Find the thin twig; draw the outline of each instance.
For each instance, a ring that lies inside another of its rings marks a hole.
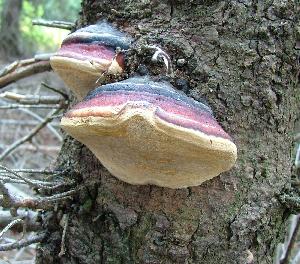
[[[20,111],[25,113],[36,119],[41,122],[43,122],[43,118],[37,114],[32,111],[28,109],[20,109]],[[62,137],[57,130],[53,127],[53,123],[48,123],[47,126],[48,129],[56,136],[59,141],[62,141]],[[54,119],[55,117],[53,114],[52,118]]]
[[[5,67],[0,70],[0,77],[1,77],[11,72],[20,67],[26,66],[34,63],[37,60],[34,58],[29,58],[31,59],[17,60],[8,65],[4,66]],[[39,55],[42,56],[42,54]]]
[[[36,20],[32,20],[32,24],[35,25],[49,27],[59,28],[69,30],[73,29],[75,26],[75,24],[71,22],[59,21],[52,21],[41,19],[34,19]]]
[[[16,219],[22,219],[26,221],[27,225],[27,230],[32,231],[36,231],[41,230],[41,224],[38,220],[38,213],[34,211],[26,209],[21,209],[17,210],[17,216],[12,216],[10,212],[11,211],[0,210],[0,228],[4,228],[6,226],[12,221]],[[23,230],[22,223],[18,223],[12,227],[13,230],[19,232]]]
[[[12,71],[19,65],[19,61],[14,61],[14,62],[8,65],[1,69],[0,73],[0,77],[1,77]]]
[[[39,124],[41,122],[33,120],[29,120],[11,119],[1,119],[1,124],[6,126],[10,126],[10,125],[14,126],[18,125],[23,126],[35,126]],[[58,127],[59,125],[58,121],[57,123],[52,123],[51,125],[54,127]]]
[[[52,203],[55,203],[59,201],[70,199],[72,199],[72,193],[73,195],[76,191],[74,190],[63,193],[57,194],[52,196],[40,198],[27,199],[19,200],[15,205],[16,208],[21,207],[25,208],[27,207],[31,209],[50,209],[54,207],[54,204]]]
[[[24,220],[23,224],[22,237],[20,238],[24,238],[26,233],[27,233],[28,227],[28,217],[25,217]]]
[[[283,252],[283,256],[281,256],[280,260],[280,264],[287,264],[289,260],[291,252],[297,240],[297,234],[299,230],[300,226],[300,222],[299,220],[300,216],[298,215],[293,215],[293,217],[291,221],[291,228],[290,228],[287,241],[285,241],[284,248],[285,246],[285,251]]]
[[[50,56],[51,57],[56,53],[45,53],[43,54],[36,54],[34,57],[35,61],[48,61],[50,60]]]
[[[18,173],[18,172],[27,173],[34,174],[32,173],[41,174],[55,174],[63,172],[59,170],[54,170],[38,169],[9,169],[12,171]],[[0,172],[1,174],[1,169]]]
[[[58,113],[61,109],[56,109],[52,111],[51,111],[44,120],[43,122],[42,122],[37,126],[27,135],[15,142],[0,155],[0,161],[2,160],[15,150],[16,148],[25,142],[30,140],[43,128],[53,119],[52,116],[53,115]]]
[[[60,114],[56,115],[53,115],[53,119],[58,118],[62,118],[64,114]],[[59,127],[59,124],[58,125]]]
[[[72,190],[61,193],[56,194],[51,196],[41,198],[45,201],[48,202],[53,201],[51,202],[67,198],[71,198],[71,196],[75,194],[75,193],[79,191],[75,189],[73,190]]]
[[[300,167],[300,145],[299,143],[297,150],[295,160],[295,166],[298,170]]]
[[[3,229],[0,233],[0,238],[12,227],[15,225],[21,223],[19,222],[23,222],[23,220],[19,218],[17,219],[16,219],[12,221],[4,228]]]
[[[41,85],[48,89],[57,93],[61,95],[67,100],[68,100],[68,95],[65,93],[56,88],[50,86],[44,82],[42,82]]]
[[[69,221],[69,214],[66,214],[64,218],[64,225],[62,237],[61,244],[61,248],[59,253],[59,257],[63,256],[65,253],[65,238],[68,225]]]
[[[18,179],[24,181],[24,183],[25,183],[32,187],[43,188],[45,189],[49,188],[50,190],[52,186],[53,188],[53,182],[48,183],[46,182],[34,180],[29,179],[19,174],[12,171],[8,168],[4,167],[5,166],[0,165],[0,168],[7,171],[8,172],[12,174],[8,176],[11,177],[9,178],[14,177],[11,179]],[[48,186],[49,184],[50,186],[50,187]],[[9,175],[4,175],[7,176]],[[14,176],[11,176],[12,175]]]
[[[4,105],[0,106],[0,110],[3,109],[15,109],[26,108],[43,109],[51,109],[60,108],[64,109],[65,107],[66,106],[62,107],[62,106],[57,104],[53,105],[47,105],[43,104],[39,105],[32,105],[16,104],[7,104],[9,105]]]
[[[35,235],[29,238],[24,238],[16,242],[2,245],[0,245],[0,251],[6,251],[15,249],[19,249],[27,246],[32,244],[42,242],[46,237],[46,233],[42,233]]]
[[[9,191],[9,189],[0,182],[0,190],[3,194],[0,200],[0,205],[5,208],[20,208],[38,209],[42,209],[46,210],[49,209],[53,209],[54,205],[53,203],[63,200],[70,199],[72,198],[72,195],[76,194],[79,190],[80,189],[75,189],[65,192],[46,197],[24,198],[17,197],[17,196]]]
[[[32,187],[45,190],[54,190],[64,186],[69,186],[74,184],[74,182],[72,181],[65,181],[61,182],[55,181],[49,181],[35,180],[29,179],[21,175],[16,173],[5,167],[0,165],[0,167],[8,172],[10,172],[10,174],[0,172],[0,182],[5,183],[9,183],[26,184]]]
[[[49,61],[35,61],[34,59],[30,59],[33,60],[30,64],[26,64],[18,63],[15,68],[4,71],[4,72],[0,78],[0,88],[2,88],[16,81],[34,74],[52,70],[51,66]]]
[[[56,188],[66,185],[68,185],[64,182],[52,182],[54,181],[49,182],[36,180],[30,180],[31,184],[39,188],[48,189],[53,190],[51,189]],[[0,175],[0,181],[4,183],[11,183],[24,184],[28,184],[27,182],[21,179],[16,179],[11,177],[11,175],[1,174]]]
[[[0,94],[0,98],[3,98],[13,100],[22,104],[38,105],[39,104],[63,104],[65,103],[65,99],[63,97],[57,96],[52,96],[32,95],[25,95],[7,91],[5,92]]]
[[[291,261],[291,264],[299,264],[300,262],[300,249],[295,256]]]

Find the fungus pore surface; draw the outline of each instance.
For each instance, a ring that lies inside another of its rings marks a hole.
[[[233,166],[237,157],[237,149],[230,136],[225,132],[212,115],[212,111],[208,105],[197,101],[174,89],[170,84],[163,82],[154,82],[146,78],[131,78],[124,81],[105,85],[90,92],[86,98],[62,117],[61,126],[66,132],[87,146],[113,175],[126,182],[133,184],[153,184],[164,187],[179,188],[198,185],[207,180],[212,178],[229,169]]]
[[[97,24],[88,26],[80,29],[71,34],[66,37],[57,53],[50,58],[50,62],[52,67],[60,76],[72,91],[74,92],[78,99],[84,98],[88,92],[101,84],[101,78],[103,78],[103,73],[115,74],[122,73],[124,66],[124,57],[122,53],[116,53],[115,50],[118,47],[122,49],[128,49],[131,39],[106,22],[102,22]]]

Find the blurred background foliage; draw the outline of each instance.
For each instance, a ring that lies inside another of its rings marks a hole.
[[[0,23],[1,33],[2,34],[0,44],[5,57],[26,57],[43,52],[52,52],[56,50],[64,37],[70,32],[65,30],[32,25],[32,20],[35,19],[60,20],[72,22],[76,21],[81,4],[81,0],[11,0],[0,0],[0,9],[1,19]],[[19,29],[15,32],[10,32],[15,26],[10,28],[8,23],[17,23]],[[19,12],[13,12],[12,7],[8,5],[13,5],[14,9],[19,8]],[[15,41],[15,49],[11,44]],[[12,18],[8,16],[10,11]],[[12,2],[16,2],[14,6]],[[11,19],[15,21],[10,21]]]

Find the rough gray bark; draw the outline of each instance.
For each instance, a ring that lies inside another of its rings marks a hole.
[[[106,18],[137,38],[137,43],[157,43],[171,55],[175,71],[174,83],[179,87],[184,79],[191,85],[186,92],[196,99],[205,98],[214,110],[215,115],[226,131],[232,135],[238,147],[238,160],[235,168],[197,187],[175,190],[150,186],[133,186],[120,181],[110,175],[84,146],[69,137],[65,140],[58,163],[62,168],[68,168],[67,176],[78,180],[78,185],[85,186],[73,203],[47,214],[49,237],[38,249],[37,263],[213,263],[271,263],[276,245],[282,240],[285,221],[290,212],[279,201],[280,194],[290,188],[291,172],[291,135],[296,117],[299,113],[299,94],[296,90],[297,80],[297,60],[295,47],[299,11],[294,1],[191,1],[177,0],[172,1],[84,0],[80,23],[91,24],[102,18]],[[64,256],[58,258],[62,229],[58,224],[61,213],[69,213],[70,219],[65,241],[66,251]],[[158,70],[142,56],[134,56],[131,64],[146,63],[154,75]],[[177,59],[186,59],[186,65],[177,64]],[[132,65],[129,74],[136,69]],[[252,254],[255,262],[250,262]]]
[[[12,57],[16,57],[20,56],[21,52],[20,41],[20,17],[22,6],[22,0],[6,0],[3,5],[3,9],[1,15],[1,21],[0,40],[1,38],[0,47],[0,51],[4,57],[8,58]]]

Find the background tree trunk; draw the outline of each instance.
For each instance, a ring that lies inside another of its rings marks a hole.
[[[20,20],[20,16],[22,8],[22,0],[5,0],[3,6],[1,17],[1,21],[0,40],[1,38],[0,47],[0,51],[3,57],[9,58],[13,57],[17,57],[21,55],[20,38],[20,26],[19,24]]]
[[[179,0],[169,1],[147,0],[143,1],[119,0],[102,1],[84,0],[80,23],[84,25],[93,23],[102,18],[106,18],[137,39],[137,43],[157,43],[172,56],[175,73],[175,83],[184,78],[191,86],[187,93],[196,99],[205,98],[211,106],[217,119],[228,133],[232,135],[238,147],[238,160],[235,168],[197,187],[175,190],[153,186],[133,186],[117,180],[108,173],[86,147],[67,136],[58,161],[59,167],[68,168],[68,177],[78,180],[78,184],[86,186],[72,204],[47,214],[49,238],[38,250],[37,263],[229,263],[271,263],[276,245],[283,240],[284,222],[290,213],[279,201],[280,194],[290,187],[291,173],[291,135],[296,117],[299,113],[299,94],[296,90],[297,76],[295,45],[297,16],[296,1],[189,1]],[[58,258],[62,228],[58,223],[62,213],[68,213],[70,218],[65,241],[66,254]],[[186,65],[177,64],[177,59],[185,59]],[[250,262],[252,254],[255,262]]]

